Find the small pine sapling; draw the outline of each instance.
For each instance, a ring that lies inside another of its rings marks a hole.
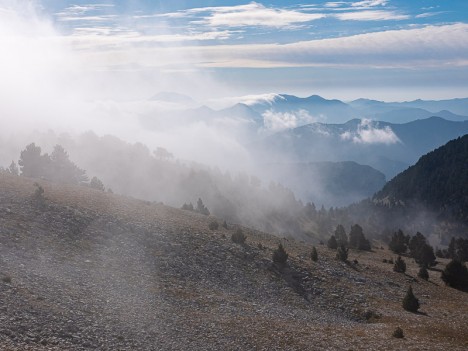
[[[420,306],[419,301],[415,296],[413,292],[412,287],[410,286],[403,300],[402,305],[405,310],[411,312],[417,312]]]
[[[317,262],[318,260],[318,254],[316,249],[314,245],[312,248],[311,255],[311,259],[313,262]]]

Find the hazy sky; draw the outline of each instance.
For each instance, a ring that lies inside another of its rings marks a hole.
[[[0,0],[0,21],[14,15],[24,20],[19,32],[16,27],[0,26],[5,44],[5,37],[19,36],[42,53],[24,49],[22,53],[30,57],[38,56],[39,64],[53,63],[52,67],[74,74],[77,84],[85,85],[91,75],[94,83],[102,86],[94,92],[107,97],[126,96],[122,85],[133,86],[127,92],[129,98],[150,96],[160,90],[175,90],[192,95],[199,99],[229,95],[280,92],[302,95],[320,94],[326,97],[348,99],[367,97],[385,100],[406,100],[418,98],[444,98],[468,96],[468,0],[422,0],[312,1],[304,2],[271,0],[267,2],[231,1],[148,1],[102,1],[59,0],[25,1]],[[68,49],[66,56],[56,54],[58,43]],[[79,65],[67,66],[69,61],[79,61]]]

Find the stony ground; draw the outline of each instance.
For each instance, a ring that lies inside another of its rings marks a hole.
[[[323,246],[318,246],[319,261],[315,263],[310,260],[311,244],[278,238],[242,227],[247,237],[246,245],[236,245],[229,239],[238,227],[230,223],[228,229],[209,230],[208,225],[215,218],[80,187],[59,186],[40,181],[45,191],[46,205],[40,205],[31,198],[36,188],[33,180],[0,175],[0,350],[311,350],[468,350],[468,294],[444,286],[437,271],[430,271],[429,282],[416,279],[417,266],[410,258],[405,259],[409,268],[406,275],[392,272],[392,265],[382,262],[395,256],[375,242],[373,252],[350,252],[350,260],[359,262],[346,264],[334,260],[335,253]],[[421,313],[415,314],[404,311],[400,304],[410,283],[421,304]],[[281,240],[290,256],[289,264],[282,268],[271,263],[271,255]],[[404,330],[405,339],[392,338],[392,333],[398,325]],[[444,268],[444,260],[435,269]]]

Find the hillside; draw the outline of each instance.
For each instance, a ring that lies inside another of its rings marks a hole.
[[[387,183],[383,189],[374,197],[376,201],[388,199],[391,203],[403,203],[409,205],[420,204],[437,213],[441,219],[460,220],[468,224],[468,134],[449,142],[445,145],[421,157],[417,163],[406,170]]]
[[[229,240],[237,226],[230,223],[228,229],[209,230],[208,225],[214,218],[157,204],[93,190],[82,186],[61,186],[43,181],[45,206],[33,201],[34,180],[7,175],[0,176],[0,333],[0,348],[8,350],[137,350],[221,349],[296,350],[351,349],[420,350],[465,350],[468,345],[468,294],[445,287],[439,279],[439,271],[430,271],[430,282],[416,279],[417,266],[409,259],[407,275],[392,272],[392,266],[381,261],[394,256],[387,250],[376,249],[369,253],[350,251],[349,262],[358,259],[358,263],[343,264],[334,259],[335,252],[318,245],[319,261],[313,264],[310,259],[311,244],[281,239],[290,256],[288,265],[282,268],[271,263],[272,252],[280,240],[268,234],[242,228],[248,239],[243,247]],[[405,312],[401,307],[401,301],[410,282],[422,305],[420,314]],[[396,339],[390,336],[398,325],[404,330],[405,339]],[[435,267],[441,269],[445,261]]]

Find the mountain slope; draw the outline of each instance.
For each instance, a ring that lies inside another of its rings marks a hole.
[[[442,285],[437,273],[430,271],[431,282],[413,281],[414,294],[420,297],[425,315],[405,312],[400,305],[407,288],[408,276],[391,272],[391,266],[381,261],[389,252],[350,252],[350,260],[358,259],[360,263],[347,265],[334,260],[335,252],[322,246],[318,247],[319,261],[313,264],[309,258],[311,245],[290,240],[281,240],[290,256],[285,268],[272,264],[271,255],[280,239],[242,227],[248,238],[245,247],[232,243],[230,236],[238,227],[209,231],[208,225],[212,218],[189,212],[80,187],[59,186],[42,181],[46,205],[38,207],[31,197],[35,188],[31,179],[0,175],[0,311],[0,348],[8,350],[151,350],[156,347],[161,350],[254,349],[282,349],[301,350],[310,348],[344,350],[350,347],[395,350],[420,348],[422,344],[438,349],[465,350],[468,342],[468,295]],[[403,340],[392,339],[391,334],[397,325],[402,327],[407,337]],[[408,261],[408,275],[415,277],[418,267]]]
[[[468,134],[452,141],[441,147],[421,157],[417,163],[406,170],[387,183],[383,189],[375,195],[375,200],[388,199],[392,202],[414,203],[419,203],[436,212],[443,218],[460,220],[468,224]]]

